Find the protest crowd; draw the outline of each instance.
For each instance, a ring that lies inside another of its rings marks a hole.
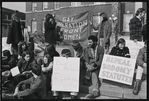
[[[2,73],[2,93],[5,94],[10,93],[14,99],[47,99],[48,93],[50,90],[54,99],[63,99],[63,95],[64,91],[58,89],[61,88],[55,88],[61,85],[59,81],[55,80],[62,80],[66,82],[69,79],[71,79],[71,76],[77,74],[78,79],[74,78],[71,81],[69,85],[75,88],[72,90],[67,90],[70,94],[72,99],[78,99],[78,95],[81,90],[80,85],[82,82],[84,86],[89,86],[91,93],[87,94],[84,98],[95,98],[100,96],[100,87],[102,83],[103,77],[114,79],[121,81],[127,82],[127,84],[131,84],[133,79],[132,77],[127,76],[127,74],[133,75],[135,74],[131,74],[133,69],[129,68],[124,68],[119,65],[124,65],[127,67],[131,65],[130,58],[131,60],[131,55],[129,47],[127,45],[127,41],[123,38],[119,38],[115,45],[110,50],[110,38],[112,34],[112,26],[110,22],[106,13],[100,13],[101,22],[96,28],[91,21],[86,21],[81,23],[77,25],[73,24],[74,29],[78,27],[76,26],[84,26],[88,25],[94,29],[98,31],[98,35],[89,35],[87,39],[87,47],[82,46],[79,40],[72,40],[68,45],[72,47],[74,54],[68,49],[63,49],[60,54],[56,49],[56,45],[64,41],[63,31],[67,32],[71,32],[71,30],[68,31],[63,29],[58,26],[54,16],[51,14],[47,14],[45,24],[44,22],[45,31],[44,35],[46,44],[43,50],[43,56],[39,58],[35,52],[34,37],[30,35],[26,27],[22,28],[19,17],[19,12],[15,11],[12,15],[11,27],[9,29],[7,40],[7,44],[11,44],[11,52],[7,50],[2,51],[2,65],[1,69]],[[138,53],[136,57],[135,66],[134,68],[137,68],[137,72],[136,74],[134,88],[132,93],[136,95],[138,94],[140,90],[142,74],[144,69],[148,70],[147,69],[147,48],[146,29],[146,25],[142,25],[141,21],[141,17],[143,17],[146,9],[140,8],[136,11],[135,16],[131,19],[129,24],[130,34],[130,39],[134,42],[144,42],[144,47],[140,48]],[[69,75],[70,76],[60,75],[55,71],[58,69],[62,71],[60,72],[64,72]],[[104,63],[103,61],[119,64],[116,66]],[[126,75],[120,75],[117,73],[107,72],[110,71],[120,72]],[[57,67],[61,64],[61,67],[65,67],[65,71]],[[72,27],[71,25],[65,24],[64,27]],[[75,65],[71,67],[70,63],[68,66],[67,61]],[[76,57],[76,63],[71,62]],[[74,74],[70,72],[71,73],[66,73],[68,71],[74,71]],[[73,30],[79,33],[80,30],[75,29]],[[101,71],[101,67],[103,70],[107,69],[108,71]],[[65,76],[66,80],[61,77]],[[76,65],[79,68],[75,68]],[[78,90],[74,89],[78,87]],[[107,60],[102,60],[105,58]]]

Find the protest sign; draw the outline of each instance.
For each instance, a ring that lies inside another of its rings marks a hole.
[[[18,66],[15,67],[10,70],[13,77],[19,75],[20,73]]]
[[[86,40],[88,35],[88,20],[87,22],[88,16],[88,12],[83,12],[83,13],[71,15],[68,16],[64,15],[58,15],[58,13],[55,17],[56,21],[57,21],[57,25],[61,27],[62,28],[64,40],[63,40],[64,42],[69,44],[70,42],[70,41],[74,40],[78,40],[82,42]]]
[[[131,40],[126,40],[126,45],[129,49],[130,54],[131,58],[136,59],[139,52],[139,48],[140,49],[144,47],[144,42],[135,42]]]
[[[109,80],[118,82],[130,85],[132,84],[134,72],[135,67],[136,59],[132,59],[128,58],[115,56],[109,55],[104,54],[104,55],[100,71],[99,76],[101,78]]]
[[[68,57],[70,58],[62,57],[54,57],[53,69],[52,82],[52,91],[59,91],[78,92],[79,90],[79,79],[80,63],[80,58],[76,58]]]

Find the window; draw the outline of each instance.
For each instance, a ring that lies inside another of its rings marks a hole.
[[[71,6],[73,7],[82,5],[81,4],[81,2],[71,2]]]
[[[94,15],[93,18],[93,24],[96,28],[100,22],[100,16],[98,15]],[[93,32],[98,32],[98,30],[94,30],[93,28]]]
[[[33,2],[32,5],[32,11],[35,12],[37,7],[37,3]]]
[[[32,20],[32,33],[36,33],[37,31],[37,21],[36,20]]]
[[[9,15],[5,14],[5,19],[8,20],[8,16]]]
[[[43,10],[47,8],[48,8],[48,2],[43,2]]]
[[[55,9],[59,9],[60,7],[60,3],[58,2],[53,3],[55,4],[54,7]]]

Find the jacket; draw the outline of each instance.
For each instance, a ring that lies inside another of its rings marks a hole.
[[[17,22],[16,20],[12,20],[12,22],[8,32],[8,34],[7,38],[8,36],[7,40],[7,44],[12,44],[10,43],[14,44],[18,44],[19,42],[19,41],[23,40],[23,37],[21,29],[21,25],[20,21]]]
[[[96,28],[92,23],[91,27],[95,30],[98,30],[98,36],[97,34],[98,40],[99,43],[101,41],[98,39],[103,38],[104,38],[104,42],[106,46],[106,43],[108,43],[110,44],[109,40],[110,42],[110,37],[112,33],[112,24],[108,21],[104,21],[106,22],[100,23]]]
[[[140,49],[137,57],[137,61],[136,59],[138,65],[142,67],[143,67],[143,64],[146,63],[147,63],[147,49],[148,48],[144,47]]]
[[[130,40],[138,39],[136,40],[138,41],[142,41],[142,24],[140,20],[139,20],[136,16],[132,18],[129,23],[130,36]]]
[[[93,70],[100,69],[103,57],[104,53],[104,48],[99,45],[96,47],[98,47],[97,50],[95,63],[97,66],[97,68],[93,67],[95,69]],[[91,53],[91,49],[92,48],[88,47],[84,49],[84,57],[85,65],[90,64],[93,58]]]
[[[44,33],[45,38],[45,42],[49,43],[50,44],[56,44],[56,37],[55,32],[56,22],[55,22],[52,24],[48,22],[46,22],[44,23],[45,27],[45,35]]]
[[[30,89],[26,89],[22,91],[19,91],[17,95],[18,97],[31,96],[27,98],[32,99],[45,99],[46,98],[46,94],[45,81],[43,77],[43,75],[40,75],[42,76],[38,76],[37,78],[32,77],[24,81],[22,81],[16,86],[19,87],[24,84],[30,84]],[[32,96],[33,95],[35,96]]]
[[[130,58],[129,48],[128,47],[124,47],[122,50],[115,46],[114,46],[109,54],[109,55],[113,55],[117,56],[126,57]]]
[[[146,28],[147,24],[146,24],[144,25],[143,26],[142,31],[143,41],[147,40],[147,26]]]

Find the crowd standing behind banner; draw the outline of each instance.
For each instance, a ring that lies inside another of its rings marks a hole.
[[[59,57],[59,53],[55,50],[56,38],[56,31],[57,27],[54,17],[50,14],[46,14],[45,31],[45,40],[48,44],[44,50],[44,55],[42,59],[39,58],[35,59],[34,56],[34,38],[29,36],[29,40],[22,37],[21,27],[20,22],[18,16],[18,12],[15,12],[12,16],[12,23],[11,27],[9,31],[7,42],[8,44],[12,43],[12,56],[8,50],[3,51],[2,58],[2,78],[3,82],[2,87],[2,92],[4,88],[10,88],[10,84],[16,87],[12,92],[14,93],[14,97],[26,99],[45,99],[48,95],[48,91],[51,91],[52,84],[51,77],[52,77],[54,56]],[[88,38],[88,46],[84,48],[80,44],[79,40],[73,40],[71,44],[74,50],[74,57],[80,58],[80,71],[79,79],[80,77],[79,85],[81,81],[81,76],[83,76],[83,83],[86,87],[86,85],[90,85],[90,89],[93,91],[85,97],[88,98],[95,98],[100,96],[99,91],[102,82],[102,78],[98,78],[104,54],[106,54],[130,58],[131,57],[129,53],[129,48],[125,46],[125,41],[123,38],[119,39],[116,45],[112,49],[109,53],[110,38],[112,31],[111,25],[106,14],[103,11],[100,15],[103,20],[96,28],[90,23],[92,27],[98,31],[98,37],[91,35]],[[142,73],[142,69],[147,67],[146,64],[147,55],[146,48],[146,40],[145,45],[139,52],[137,59],[137,64],[140,66],[141,70],[138,68],[135,85],[133,93],[138,94],[140,87],[140,78]],[[139,8],[136,13],[136,16],[130,20],[130,39],[141,41],[140,37],[141,33],[137,30],[139,34],[135,35],[133,33],[137,29],[141,29],[141,24],[139,19],[144,15],[144,9]],[[20,69],[20,76],[12,77],[10,70],[15,67]],[[66,57],[73,57],[69,49],[63,49],[61,55],[61,56]],[[55,99],[61,99],[62,97],[60,91],[53,91],[53,95]],[[70,94],[72,99],[77,99],[78,92],[71,92]],[[135,24],[135,21],[138,21],[139,28],[134,28]],[[58,35],[63,41],[62,33]],[[15,35],[11,34],[15,31]],[[24,37],[26,32],[24,30]],[[4,77],[9,79],[3,79]],[[88,16],[84,15],[86,17]]]

